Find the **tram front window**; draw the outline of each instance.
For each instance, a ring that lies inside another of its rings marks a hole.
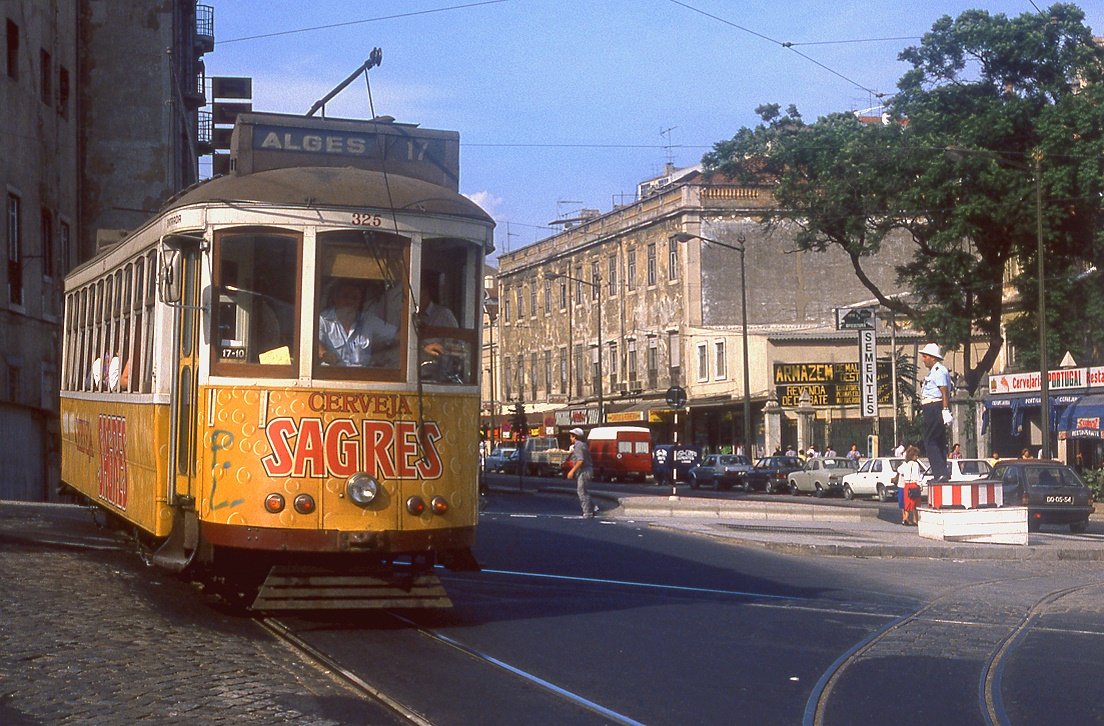
[[[316,345],[317,375],[334,378],[364,378],[382,380],[399,380],[403,367],[407,326],[408,295],[407,278],[409,243],[403,238],[387,234],[344,231],[319,234],[319,268]]]
[[[213,343],[214,365],[219,372],[234,375],[234,365],[257,365],[266,367],[261,371],[273,375],[285,374],[293,367],[297,345],[297,303],[299,271],[299,241],[297,237],[268,233],[225,233],[218,236],[216,246]]]
[[[464,240],[432,237],[423,243],[417,322],[420,378],[426,382],[469,386],[475,382],[477,345],[482,299],[480,250],[473,244]]]

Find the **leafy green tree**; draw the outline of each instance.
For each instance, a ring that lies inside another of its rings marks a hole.
[[[963,345],[980,334],[987,345],[976,363],[967,359],[966,383],[971,393],[992,367],[1004,343],[1002,324],[1010,311],[1023,315],[1013,330],[1024,361],[1037,358],[1037,222],[1041,216],[1044,240],[1050,350],[1084,322],[1102,317],[1100,297],[1067,295],[1076,276],[1104,261],[1104,113],[1104,49],[1095,44],[1079,7],[1058,3],[1046,11],[1011,17],[974,10],[938,20],[917,46],[906,49],[899,57],[910,64],[887,108],[888,124],[867,124],[849,113],[832,114],[807,124],[793,105],[783,114],[777,103],[756,108],[764,123],[741,130],[704,157],[706,165],[747,182],[771,184],[778,204],[764,219],[767,225],[797,224],[796,245],[807,252],[839,247],[849,255],[856,275],[881,304],[912,320],[913,324],[951,349]],[[912,260],[897,267],[897,284],[907,295],[879,288],[863,270],[877,261],[883,245],[910,243]],[[1080,352],[1087,359],[1100,360],[1104,328],[1095,327]],[[1042,199],[1042,215],[1036,215],[1036,170]]]

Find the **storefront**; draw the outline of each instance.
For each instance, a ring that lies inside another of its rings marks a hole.
[[[1104,467],[1104,434],[1101,423],[1104,418],[1104,393],[1091,393],[1079,397],[1064,410],[1058,421],[1058,445],[1060,458],[1079,468],[1088,469],[1096,469]]]
[[[1025,448],[1035,457],[1042,444],[1042,431],[1040,377],[1038,372],[990,375],[988,397],[984,400],[981,433],[989,436],[991,452],[1003,457],[1017,457]],[[1066,463],[1074,464],[1078,452],[1095,455],[1096,448],[1062,445],[1071,440],[1092,439],[1090,428],[1078,429],[1076,425],[1079,418],[1089,422],[1093,417],[1089,412],[1083,415],[1077,413],[1095,411],[1096,402],[1104,392],[1104,366],[1083,368],[1066,368],[1050,371],[1048,376],[1050,447],[1055,456]]]

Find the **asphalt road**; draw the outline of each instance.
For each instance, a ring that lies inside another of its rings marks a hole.
[[[352,618],[328,617],[290,621],[305,639],[434,723],[756,723],[893,724],[1104,723],[1104,704],[1094,680],[1104,664],[1104,576],[1095,563],[1020,563],[794,557],[656,529],[624,520],[578,518],[576,501],[567,495],[493,492],[481,522],[477,555],[485,570],[477,575],[442,575],[455,604],[454,610]]]

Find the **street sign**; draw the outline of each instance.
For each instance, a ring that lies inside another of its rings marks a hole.
[[[877,363],[875,334],[873,330],[860,330],[859,335],[860,380],[861,414],[863,418],[878,418]]]
[[[676,409],[682,408],[685,404],[687,400],[686,390],[678,386],[671,386],[666,393],[666,403],[670,406]]]
[[[837,330],[841,331],[846,330],[876,330],[876,308],[872,307],[865,307],[863,308],[836,308]]]

